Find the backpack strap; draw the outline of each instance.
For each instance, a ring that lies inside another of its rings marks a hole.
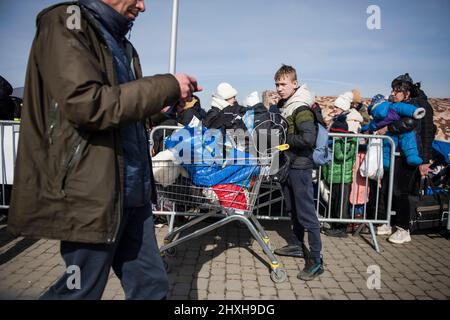
[[[295,120],[297,116],[300,112],[309,111],[313,116],[313,120],[316,127],[317,129],[317,120],[316,116],[309,106],[305,105],[301,105],[303,106],[300,106],[293,111],[292,115],[294,131],[296,134],[297,130],[295,123]]]
[[[320,106],[316,101],[310,108],[313,113],[315,117],[315,120],[319,123],[325,127],[327,127],[323,117],[322,110]]]
[[[301,105],[303,106],[300,106],[293,111],[292,116],[294,120],[294,123],[296,117],[300,112],[307,111],[311,112],[313,115],[315,123],[317,121],[316,116],[309,106],[305,105]]]

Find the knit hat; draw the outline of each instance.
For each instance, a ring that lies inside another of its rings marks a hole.
[[[236,92],[238,91],[234,88],[228,83],[227,83],[224,82],[219,84],[216,91],[217,95],[225,100],[229,99],[236,96],[238,92]]]
[[[353,100],[353,96],[352,92],[345,92],[345,93],[341,95],[335,100],[334,105],[335,106],[343,110],[344,111],[346,111],[350,109],[351,103]]]
[[[352,92],[353,96],[353,100],[352,102],[356,104],[358,104],[362,102],[362,97],[361,99],[360,91],[357,89],[353,89]]]
[[[384,96],[381,94],[377,94],[372,98],[371,102],[368,107],[368,111],[370,115],[374,109],[380,104],[386,100],[385,96]]]
[[[392,82],[392,84],[395,82],[406,82],[412,84],[413,84],[413,81],[409,74],[410,73],[406,73],[404,74],[399,76],[395,78]]]
[[[244,101],[244,106],[248,107],[252,107],[259,103],[261,103],[261,101],[260,99],[257,91],[254,91],[247,96]]]

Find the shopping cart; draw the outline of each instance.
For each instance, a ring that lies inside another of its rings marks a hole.
[[[278,152],[272,152],[266,155],[249,158],[215,159],[214,162],[208,163],[203,160],[191,162],[188,166],[183,166],[172,159],[153,159],[153,169],[158,191],[158,203],[154,214],[161,214],[170,216],[169,231],[164,240],[164,245],[159,248],[163,257],[176,255],[176,246],[219,228],[233,221],[237,221],[247,228],[269,258],[271,271],[270,275],[272,280],[278,283],[286,280],[286,273],[273,253],[269,237],[253,213],[262,183],[269,180],[270,175],[276,169]],[[213,174],[227,174],[227,183],[223,183],[211,185],[204,181],[196,178],[195,173],[204,170],[212,170]],[[182,233],[207,219],[214,222],[189,233],[181,235]],[[174,216],[191,216],[190,220],[174,228]],[[178,129],[164,126],[153,128],[151,136],[158,130]],[[284,146],[275,148],[282,151]],[[167,268],[168,261],[164,259]],[[208,219],[215,217],[219,219]]]

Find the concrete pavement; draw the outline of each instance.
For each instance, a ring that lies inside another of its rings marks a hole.
[[[450,299],[450,242],[439,234],[412,235],[412,242],[404,245],[394,245],[387,242],[387,236],[379,236],[379,242],[384,252],[379,254],[371,247],[369,234],[355,237],[341,238],[330,238],[322,235],[325,272],[320,278],[306,283],[296,277],[304,264],[303,259],[280,257],[288,276],[287,282],[276,284],[271,281],[267,258],[257,243],[252,239],[248,230],[237,224],[233,223],[218,230],[177,247],[177,255],[167,259],[171,269],[169,274],[170,284],[170,292],[169,299],[271,299],[298,300],[309,299],[337,299],[342,300],[377,299]],[[6,234],[6,225],[0,227],[0,299],[37,299],[65,270],[59,251],[59,241],[47,240],[15,239]],[[290,223],[283,221],[263,221],[263,225],[268,233],[274,246],[279,247],[285,245],[290,235]],[[125,299],[119,280],[112,272],[102,299]],[[379,267],[381,284],[380,289],[368,289],[367,282],[372,273],[368,273],[368,266],[375,269]],[[155,230],[160,244],[167,230],[167,226]]]

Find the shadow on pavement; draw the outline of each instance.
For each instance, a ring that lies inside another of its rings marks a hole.
[[[0,254],[0,265],[1,265],[11,260],[31,246],[37,242],[38,240],[33,239],[23,238],[6,251]],[[6,224],[2,224],[0,227],[0,249],[7,245],[18,238],[14,237],[7,232]]]

